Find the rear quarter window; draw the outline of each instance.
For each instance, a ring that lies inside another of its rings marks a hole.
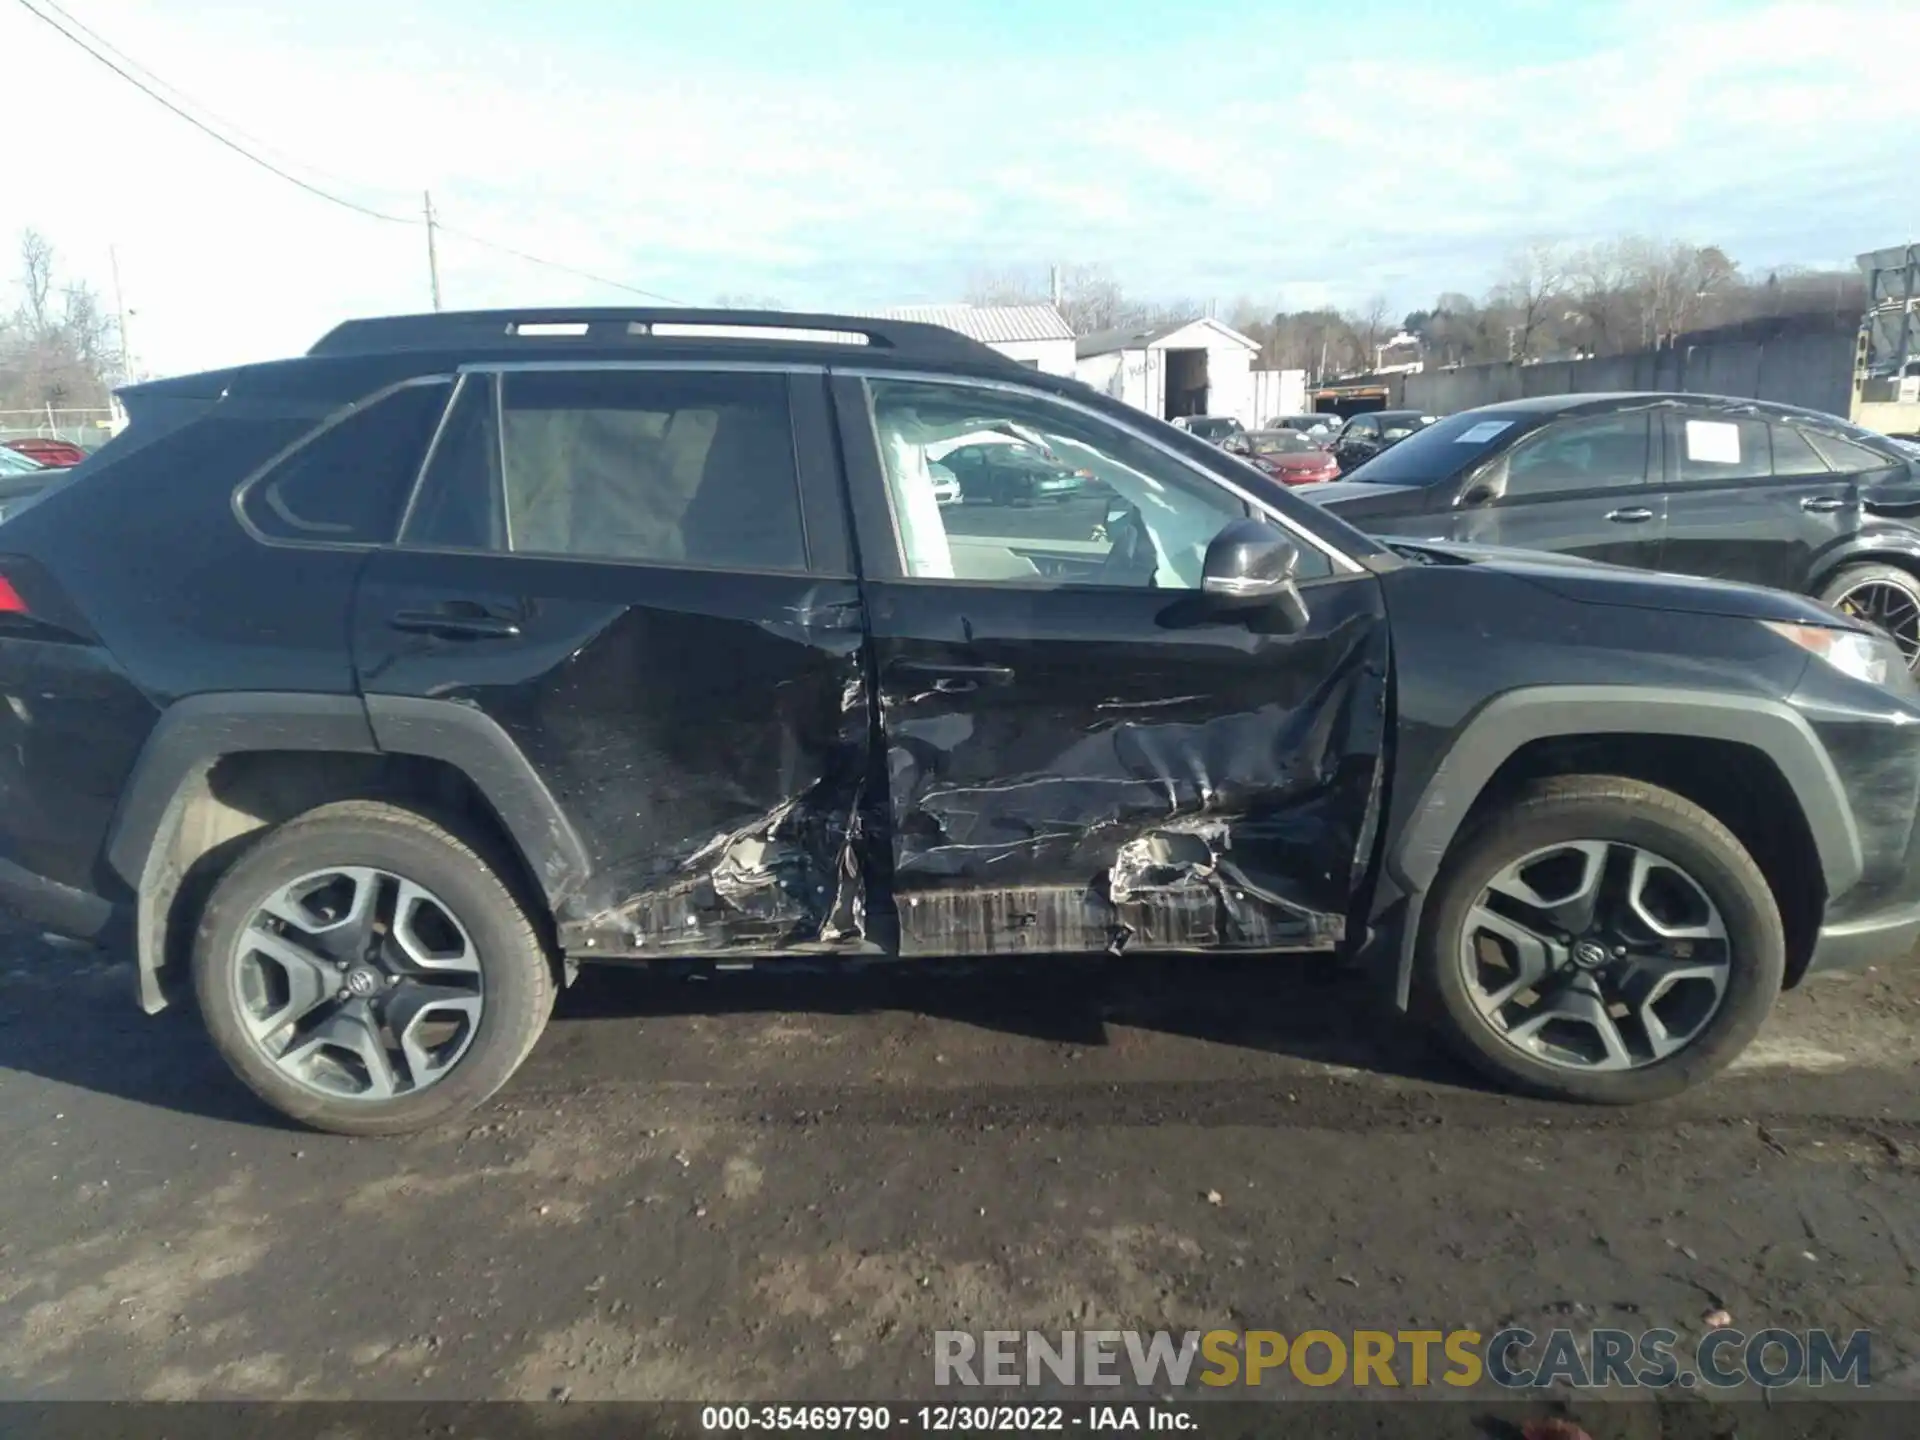
[[[1807,440],[1832,470],[1844,473],[1889,469],[1900,462],[1865,445],[1815,430],[1809,430],[1804,433]]]
[[[339,544],[384,544],[392,541],[408,494],[447,401],[451,383],[439,380],[405,385],[369,403],[319,431],[248,486],[242,497],[242,513],[260,534],[273,540]]]

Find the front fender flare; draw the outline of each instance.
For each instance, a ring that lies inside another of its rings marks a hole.
[[[1539,740],[1613,734],[1668,735],[1719,740],[1759,750],[1773,762],[1796,798],[1814,841],[1828,896],[1837,896],[1857,883],[1865,866],[1857,826],[1830,758],[1805,718],[1783,702],[1752,697],[1629,686],[1549,686],[1510,691],[1488,702],[1469,720],[1411,810],[1384,863],[1407,898],[1399,940],[1394,1000],[1404,1010],[1410,1002],[1416,949],[1426,897],[1469,810],[1504,763],[1525,745]]]

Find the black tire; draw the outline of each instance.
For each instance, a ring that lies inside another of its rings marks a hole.
[[[1899,566],[1883,563],[1862,563],[1841,568],[1821,589],[1818,596],[1823,603],[1838,608],[1845,597],[1868,585],[1886,585],[1904,594],[1912,606],[1916,620],[1920,622],[1920,578]],[[1868,616],[1860,616],[1893,636],[1907,657],[1910,669],[1920,672],[1920,623],[1907,624],[1898,629],[1891,629]]]
[[[1421,1012],[1446,1043],[1473,1066],[1509,1087],[1541,1096],[1603,1104],[1632,1104],[1672,1096],[1719,1072],[1746,1048],[1764,1023],[1784,982],[1786,947],[1778,906],[1762,872],[1735,836],[1705,810],[1672,792],[1639,781],[1605,776],[1570,776],[1536,782],[1477,819],[1450,850],[1424,907],[1415,973]],[[1566,1068],[1535,1059],[1502,1038],[1478,1012],[1455,957],[1470,909],[1498,870],[1541,848],[1581,840],[1611,841],[1640,846],[1664,856],[1689,876],[1718,908],[1728,938],[1729,970],[1720,1007],[1685,1048],[1640,1068],[1602,1071]]]
[[[476,848],[424,815],[381,801],[347,801],[320,807],[265,832],[221,878],[203,910],[193,948],[193,976],[199,1008],[217,1050],[244,1083],[270,1106],[305,1125],[345,1135],[384,1136],[420,1130],[468,1113],[493,1096],[514,1073],[542,1033],[556,994],[549,956],[526,909]],[[485,1002],[471,1040],[447,1073],[426,1088],[379,1101],[319,1095],[282,1072],[248,1037],[231,975],[241,934],[262,902],[279,887],[329,866],[365,866],[388,871],[424,886],[456,915],[477,952]]]

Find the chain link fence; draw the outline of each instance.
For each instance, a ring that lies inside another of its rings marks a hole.
[[[31,438],[60,439],[91,451],[103,445],[124,423],[122,413],[115,407],[61,409],[49,406],[38,409],[0,409],[0,442]]]

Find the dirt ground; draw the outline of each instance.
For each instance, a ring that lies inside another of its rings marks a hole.
[[[1627,1112],[1560,1107],[1492,1094],[1417,1043],[1372,1031],[1353,984],[1277,962],[1026,966],[960,978],[729,976],[703,981],[591,972],[571,991],[525,1071],[489,1109],[450,1131],[395,1141],[347,1141],[284,1128],[228,1078],[189,1009],[142,1017],[123,960],[12,938],[0,958],[0,1398],[216,1397],[891,1400],[932,1395],[932,1330],[1302,1328],[1661,1326],[1697,1335],[1705,1312],[1724,1307],[1740,1327],[1872,1329],[1876,1385],[1920,1377],[1920,962],[1824,981],[1787,998],[1770,1030],[1735,1072],[1683,1101]]]

